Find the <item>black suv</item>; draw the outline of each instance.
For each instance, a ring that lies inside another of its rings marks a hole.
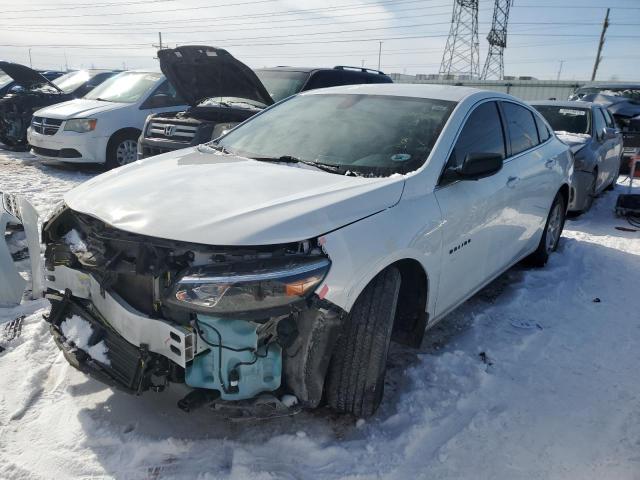
[[[168,112],[155,114],[148,117],[138,142],[138,158],[143,158],[207,142],[218,137],[230,129],[274,103],[302,91],[340,85],[371,83],[392,83],[392,79],[380,71],[354,67],[338,66],[331,68],[308,68],[280,67],[252,70],[223,49],[198,46],[186,46],[173,49],[166,49],[158,52],[161,70],[191,108],[183,112]]]

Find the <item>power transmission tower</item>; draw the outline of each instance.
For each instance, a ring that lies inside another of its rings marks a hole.
[[[479,74],[479,51],[478,28],[478,0],[454,0],[452,19],[450,30],[439,71],[440,75],[466,75],[477,78]]]
[[[483,68],[481,77],[483,80],[493,78],[500,80],[504,79],[504,50],[507,46],[507,30],[510,7],[513,5],[513,0],[495,0],[494,12],[493,13],[492,27],[487,37],[489,45],[489,50]]]

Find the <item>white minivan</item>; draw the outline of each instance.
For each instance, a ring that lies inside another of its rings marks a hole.
[[[137,141],[147,116],[156,113],[185,110],[186,105],[172,86],[161,73],[146,71],[127,71],[113,77],[94,89],[84,97],[44,108],[35,112],[27,136],[33,154],[44,159],[78,163],[102,163],[111,168],[135,161],[137,156]]]

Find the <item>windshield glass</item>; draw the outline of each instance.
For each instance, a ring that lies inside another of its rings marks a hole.
[[[95,88],[84,97],[86,99],[93,99],[112,102],[134,103],[140,99],[147,92],[155,86],[162,77],[160,73],[138,72],[123,72],[107,80]]]
[[[542,114],[552,127],[554,131],[561,131],[579,134],[590,134],[591,114],[590,109],[586,108],[565,107],[544,105],[533,106]]]
[[[448,101],[407,97],[349,94],[298,95],[252,119],[216,142],[228,151],[246,157],[262,159],[278,159],[282,157],[293,157],[302,161],[338,167],[337,173],[350,173],[374,176],[384,176],[396,173],[406,173],[416,169],[424,163],[456,103]]]
[[[269,70],[255,70],[256,74],[272,98],[276,102],[295,94],[300,91],[308,77],[308,73],[304,72]]]
[[[87,70],[82,70],[66,74],[59,77],[52,82],[65,93],[71,93],[91,78],[91,74]]]
[[[576,99],[580,99],[587,95],[596,94],[600,94],[610,96],[618,96],[640,101],[640,88],[630,88],[596,87],[588,87],[586,88],[582,88],[576,91],[575,95]]]

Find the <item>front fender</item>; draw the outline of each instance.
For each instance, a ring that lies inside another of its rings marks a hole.
[[[368,283],[381,271],[395,262],[406,259],[413,259],[421,264],[427,276],[431,290],[428,294],[427,313],[433,315],[437,282],[439,275],[442,238],[442,224],[440,211],[432,194],[411,199],[403,197],[398,204],[379,213],[321,237],[324,249],[332,261],[332,266],[325,280],[318,291],[321,296],[348,312]]]

